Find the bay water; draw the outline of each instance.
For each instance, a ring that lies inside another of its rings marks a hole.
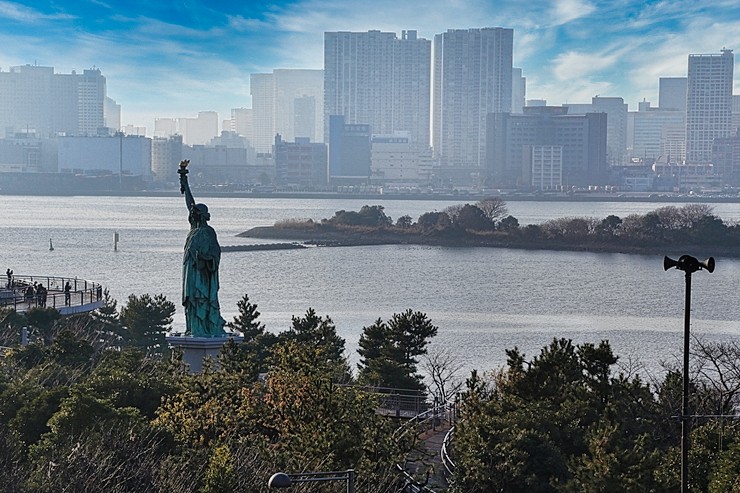
[[[257,305],[267,329],[275,333],[290,327],[291,317],[303,315],[309,307],[332,318],[345,341],[351,362],[357,363],[356,348],[363,327],[407,309],[425,312],[440,329],[429,351],[449,350],[462,364],[464,371],[497,369],[505,363],[505,349],[517,347],[531,357],[557,336],[580,342],[610,341],[622,364],[658,375],[664,362],[679,363],[682,349],[685,275],[675,269],[664,273],[661,255],[637,255],[482,248],[453,248],[407,245],[393,245],[234,252],[223,252],[220,271],[222,316],[229,321],[237,314],[236,302],[246,293]],[[0,196],[4,211],[0,218],[0,272],[11,267],[16,275],[63,276],[100,281],[122,305],[130,294],[163,294],[178,306],[174,322],[176,331],[184,328],[184,314],[180,305],[182,252],[188,230],[187,211],[182,197],[68,197]],[[282,219],[320,219],[333,216],[337,210],[358,210],[364,205],[381,204],[393,219],[408,213],[415,221],[419,215],[465,201],[437,201],[338,199],[261,199],[220,197],[196,199],[208,205],[221,246],[263,242],[235,236],[251,227],[271,225]],[[718,258],[715,273],[701,271],[692,275],[692,334],[705,340],[724,341],[740,339],[740,260]],[[602,217],[645,213],[667,204],[639,202],[547,202],[509,201],[509,212],[523,224],[535,224],[559,217]],[[740,204],[713,204],[714,212],[726,221],[740,221]],[[699,252],[665,251],[671,257]],[[114,233],[119,233],[118,251],[114,251]]]

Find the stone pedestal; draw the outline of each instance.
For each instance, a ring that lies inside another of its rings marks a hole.
[[[231,334],[221,337],[195,337],[183,335],[174,335],[166,336],[166,341],[170,347],[182,349],[183,355],[183,362],[188,365],[190,373],[200,373],[203,368],[203,362],[206,357],[210,357],[214,364],[218,366],[218,359],[222,346],[232,338],[237,344],[242,341],[243,337],[238,335]]]

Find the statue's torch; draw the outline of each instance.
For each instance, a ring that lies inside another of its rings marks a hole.
[[[186,176],[189,170],[186,168],[189,164],[190,160],[182,160],[179,165],[178,173],[180,176],[180,180],[181,188],[180,186],[181,194],[185,194],[185,186]]]

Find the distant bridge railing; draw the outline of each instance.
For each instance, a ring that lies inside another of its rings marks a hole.
[[[417,416],[430,408],[430,404],[428,400],[428,394],[424,391],[375,386],[359,386],[360,389],[372,395],[376,398],[376,412],[384,416],[404,418],[413,418]],[[352,384],[346,386],[355,387]]]
[[[102,305],[103,291],[102,285],[96,282],[77,278],[66,277],[13,275],[4,282],[0,292],[0,307],[10,307],[19,312],[23,312],[35,307],[45,307],[54,308],[64,313],[72,313],[91,310],[97,308]],[[70,287],[69,291],[64,291],[68,282]],[[35,286],[43,286],[44,290],[38,290]]]

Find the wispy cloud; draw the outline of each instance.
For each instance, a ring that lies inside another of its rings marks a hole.
[[[555,78],[561,82],[568,82],[592,77],[608,68],[612,67],[620,61],[622,51],[614,51],[610,52],[604,51],[595,53],[574,51],[569,51],[556,57],[553,62],[552,71]]]
[[[596,6],[585,0],[555,0],[550,11],[550,16],[554,25],[562,25],[580,18],[585,17],[596,11]]]
[[[48,14],[21,4],[7,1],[0,1],[0,18],[3,18],[25,23],[34,23],[46,20],[65,19],[70,19],[75,17],[64,13],[56,13]]]

